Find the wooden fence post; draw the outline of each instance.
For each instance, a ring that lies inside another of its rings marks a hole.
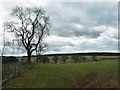
[[[15,71],[14,74],[16,77],[16,64],[14,70]]]

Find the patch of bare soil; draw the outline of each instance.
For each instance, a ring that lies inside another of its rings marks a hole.
[[[99,76],[96,72],[92,72],[86,75],[80,79],[76,81],[76,82],[73,86],[73,88],[118,88],[118,82],[116,80],[112,79],[113,77],[113,76],[111,73],[110,75],[106,77],[106,81],[104,80],[105,81],[104,83],[101,77],[99,77]]]

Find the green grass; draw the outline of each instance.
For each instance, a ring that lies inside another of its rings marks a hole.
[[[31,88],[64,88],[79,87],[79,82],[82,85],[81,83],[89,78],[87,77],[92,76],[92,80],[93,78],[98,78],[94,80],[99,80],[96,82],[98,82],[105,87],[109,87],[109,85],[117,87],[118,73],[118,61],[116,60],[110,60],[108,61],[90,62],[83,63],[63,64],[37,64],[34,69],[32,69],[28,71],[22,75],[11,80],[6,84],[6,87],[14,87]],[[104,84],[107,83],[108,83],[107,86]],[[92,81],[91,79],[91,81],[88,82],[91,83]],[[84,78],[85,80],[83,80]]]

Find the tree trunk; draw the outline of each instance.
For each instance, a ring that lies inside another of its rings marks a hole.
[[[27,60],[28,64],[31,64],[31,54],[28,50],[27,55],[28,55],[27,58],[28,62]]]
[[[57,64],[57,60],[55,60],[56,65]]]
[[[40,55],[36,55],[36,62],[38,62],[39,61]]]
[[[39,55],[37,53],[37,49],[36,52],[36,62],[38,62],[38,59]]]
[[[38,62],[38,55],[36,55],[36,62]]]
[[[65,65],[65,61],[64,59],[64,63]]]
[[[43,61],[45,65],[45,60],[43,60]]]
[[[85,63],[86,59],[85,54],[83,57],[83,60]]]
[[[39,60],[41,63],[43,59],[42,56],[42,55],[40,55]]]
[[[77,63],[77,60],[75,58],[75,63]]]

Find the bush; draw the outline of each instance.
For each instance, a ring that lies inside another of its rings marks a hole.
[[[53,59],[53,60],[56,64],[59,58],[58,56],[54,56]]]
[[[72,57],[71,55],[71,59],[75,61],[76,64],[79,60],[79,57],[77,55],[73,55]]]
[[[42,60],[43,58],[43,61],[48,62],[49,62],[49,58],[47,56],[43,56]]]
[[[86,59],[85,55],[81,56],[79,56],[80,61],[81,61],[85,62],[87,58]]]
[[[19,60],[15,57],[12,56],[8,57],[4,57],[3,56],[2,63],[13,63],[14,61],[14,63],[18,61]]]
[[[92,61],[98,61],[97,58],[97,56],[92,56],[90,57],[94,60]]]
[[[61,56],[61,61],[63,61],[65,63],[68,58],[68,56]]]

